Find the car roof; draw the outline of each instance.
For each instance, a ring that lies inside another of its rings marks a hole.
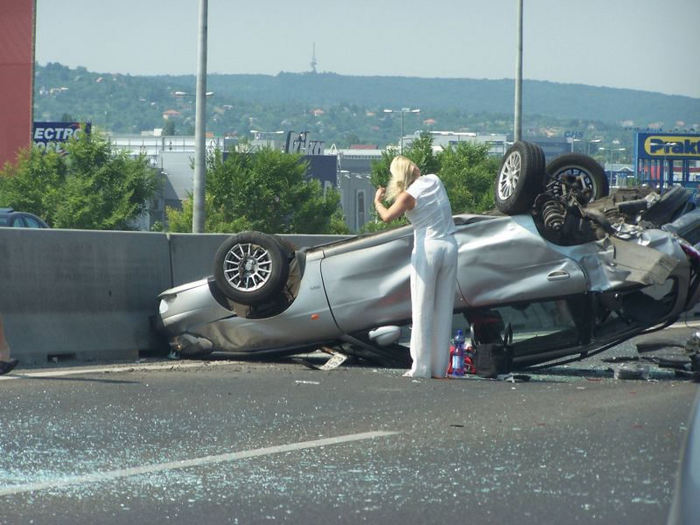
[[[39,226],[26,226],[29,227],[50,228],[50,226],[40,217],[30,212],[18,211],[10,207],[0,207],[0,216],[3,220],[2,227],[11,226],[11,221],[23,218],[25,219],[31,219],[37,222]]]

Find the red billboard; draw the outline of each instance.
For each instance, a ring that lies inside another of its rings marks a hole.
[[[32,122],[33,69],[34,57],[34,24],[35,0],[2,0],[0,4],[0,168],[7,162],[14,162],[20,149],[26,148],[31,145]]]

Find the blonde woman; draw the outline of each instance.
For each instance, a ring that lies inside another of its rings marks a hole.
[[[378,187],[374,200],[375,209],[382,220],[388,222],[405,214],[414,229],[414,243],[411,259],[410,283],[412,307],[412,330],[410,342],[410,351],[413,363],[411,368],[404,376],[442,378],[446,376],[449,359],[449,348],[456,283],[457,259],[457,244],[454,237],[455,228],[450,204],[444,186],[436,174],[422,175],[415,163],[403,156],[396,156],[390,166],[391,177],[387,188]],[[383,205],[384,199],[392,204],[388,208]]]

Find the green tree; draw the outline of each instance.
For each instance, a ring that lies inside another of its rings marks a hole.
[[[440,163],[433,151],[433,140],[429,133],[423,133],[405,149],[403,155],[412,160],[419,168],[423,174],[436,173],[440,170]],[[393,159],[398,153],[397,148],[389,148],[382,152],[382,156],[380,160],[372,164],[371,170],[371,181],[373,186],[381,186],[386,187],[390,177],[389,167]]]
[[[253,152],[230,152],[225,159],[221,151],[216,151],[208,156],[205,204],[205,232],[232,232],[246,230],[253,230],[269,233],[348,233],[342,217],[339,193],[334,189],[323,189],[319,181],[306,176],[308,165],[301,161],[301,156],[266,148]],[[170,231],[191,231],[192,219],[192,203],[191,198],[184,201],[182,210],[166,209]]]
[[[148,201],[153,198],[158,188],[158,179],[155,171],[149,167],[147,159],[143,156],[132,158],[125,152],[112,150],[110,143],[98,134],[83,134],[65,144],[66,155],[33,148],[22,153],[16,164],[6,164],[0,173],[0,204],[36,213],[46,220],[49,225],[59,228],[110,230],[133,230],[133,222],[146,210]]]
[[[429,133],[423,133],[405,149],[403,155],[415,162],[422,174],[435,173],[439,172],[440,168],[439,158],[434,155],[432,144],[433,140]],[[382,156],[380,160],[372,164],[371,170],[371,179],[372,185],[376,187],[381,186],[386,187],[390,178],[390,173],[389,168],[392,160],[398,153],[397,148],[390,148],[382,152]],[[405,217],[401,217],[389,223],[384,223],[378,220],[368,222],[363,228],[363,231],[379,231],[407,224]]]
[[[450,200],[453,213],[482,213],[494,207],[493,187],[500,161],[488,155],[488,145],[478,145],[467,142],[459,142],[456,146],[445,149],[438,154],[438,158],[440,165],[439,175],[444,184]]]
[[[433,152],[432,139],[429,134],[423,134],[404,151],[404,155],[414,161],[418,166],[422,174],[437,173],[444,184],[454,213],[481,213],[494,207],[493,187],[494,181],[501,160],[488,155],[488,146],[473,144],[469,142],[461,142],[454,146],[444,149],[436,154]],[[386,186],[390,178],[389,165],[398,152],[390,149],[382,153],[382,159],[372,164],[371,182],[375,186]],[[364,226],[363,231],[377,231],[393,228],[407,223],[406,218],[402,217],[389,223],[384,223],[378,220],[371,221]]]

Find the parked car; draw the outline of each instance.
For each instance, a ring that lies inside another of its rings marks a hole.
[[[50,228],[42,219],[31,213],[19,211],[16,211],[12,208],[6,207],[4,208],[0,208],[0,227],[14,227],[37,228]]]
[[[699,301],[700,251],[693,245],[700,241],[700,210],[694,210],[674,192],[672,199],[646,191],[608,196],[602,169],[592,158],[575,155],[560,159],[554,167],[545,166],[543,150],[532,144],[517,141],[506,153],[495,181],[496,210],[491,214],[461,214],[454,216],[459,252],[454,325],[470,329],[474,343],[493,343],[512,338],[513,368],[585,358],[646,331],[666,327]],[[256,232],[239,232],[222,243],[213,259],[213,276],[163,291],[159,296],[159,325],[181,355],[202,355],[216,350],[245,355],[257,353],[300,353],[324,346],[345,353],[399,363],[410,359],[399,339],[410,324],[409,260],[414,236],[410,225],[309,248],[296,249],[280,237]]]

